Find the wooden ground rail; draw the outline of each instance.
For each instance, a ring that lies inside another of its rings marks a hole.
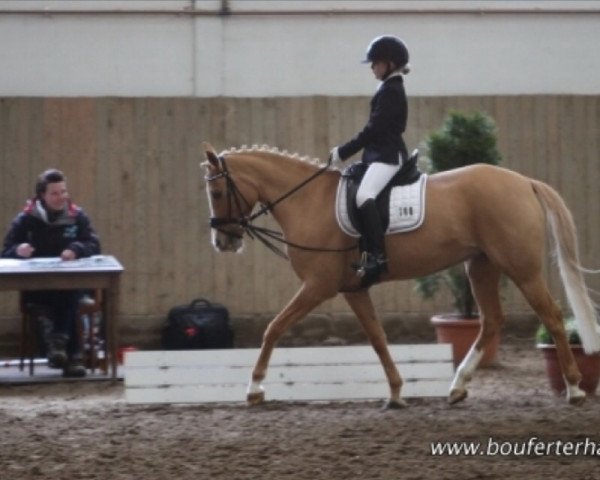
[[[246,390],[253,366],[258,357],[259,349],[230,349],[223,350],[165,351],[134,351],[125,353],[125,376],[126,400],[130,403],[178,403],[245,402]],[[338,400],[385,399],[390,395],[383,370],[375,353],[370,346],[345,346],[339,347],[275,348],[264,385],[267,400]],[[453,374],[452,353],[450,344],[421,344],[417,345],[391,345],[390,350],[404,380],[402,397],[442,397],[447,395]]]

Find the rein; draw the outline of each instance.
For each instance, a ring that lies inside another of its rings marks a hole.
[[[218,157],[222,168],[220,172],[214,175],[204,177],[207,182],[213,181],[220,178],[225,178],[227,186],[228,210],[228,217],[222,218],[210,217],[210,226],[227,235],[242,238],[238,235],[221,229],[219,227],[232,224],[241,226],[251,239],[257,239],[273,252],[284,259],[289,259],[285,252],[271,241],[275,241],[297,249],[315,252],[344,253],[355,249],[357,245],[341,249],[335,249],[305,246],[284,239],[282,232],[254,225],[252,222],[262,215],[266,215],[273,210],[275,206],[283,201],[325,172],[329,168],[331,160],[323,167],[306,179],[272,202],[265,202],[260,209],[250,216],[241,216],[236,218],[231,215],[232,206],[233,202],[241,213],[242,202],[248,207],[252,207],[244,197],[232,178],[223,156]]]

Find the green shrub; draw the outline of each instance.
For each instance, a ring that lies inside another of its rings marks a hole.
[[[488,116],[481,112],[475,112],[471,114],[451,111],[440,130],[432,133],[425,141],[428,150],[433,172],[439,172],[474,164],[479,163],[498,165],[502,157],[496,147],[496,130],[494,121]]]

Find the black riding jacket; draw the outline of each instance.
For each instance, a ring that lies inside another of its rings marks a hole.
[[[392,75],[383,82],[371,100],[371,107],[369,119],[364,129],[351,140],[338,148],[338,153],[341,159],[345,160],[363,149],[362,162],[369,164],[375,162],[380,162],[388,164],[399,164],[399,154],[405,161],[408,157],[407,149],[402,136],[406,128],[408,112],[407,100],[401,75]]]
[[[40,200],[35,199],[28,201],[23,211],[14,218],[4,241],[1,257],[19,258],[16,252],[18,245],[22,243],[28,243],[34,247],[33,257],[51,257],[60,256],[63,250],[69,249],[75,252],[77,258],[86,257],[100,253],[100,244],[99,239],[92,226],[89,218],[81,208],[70,202],[65,210],[54,214],[47,212]]]

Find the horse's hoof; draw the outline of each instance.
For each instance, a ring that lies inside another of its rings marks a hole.
[[[400,400],[388,400],[384,405],[382,409],[383,410],[398,410],[403,409],[408,407],[408,403],[404,400],[402,399],[398,399]]]
[[[568,400],[570,405],[579,406],[583,405],[585,403],[586,399],[585,393],[583,396],[571,396]]]
[[[448,401],[450,405],[453,405],[463,400],[467,397],[468,393],[467,389],[462,388],[458,388],[452,390],[449,395]]]
[[[255,392],[247,394],[247,401],[248,405],[253,406],[258,405],[264,402],[265,398],[265,396],[264,392]]]
[[[586,393],[584,390],[580,389],[578,385],[571,385],[567,384],[567,399],[570,405],[581,406],[585,402],[586,398]]]

